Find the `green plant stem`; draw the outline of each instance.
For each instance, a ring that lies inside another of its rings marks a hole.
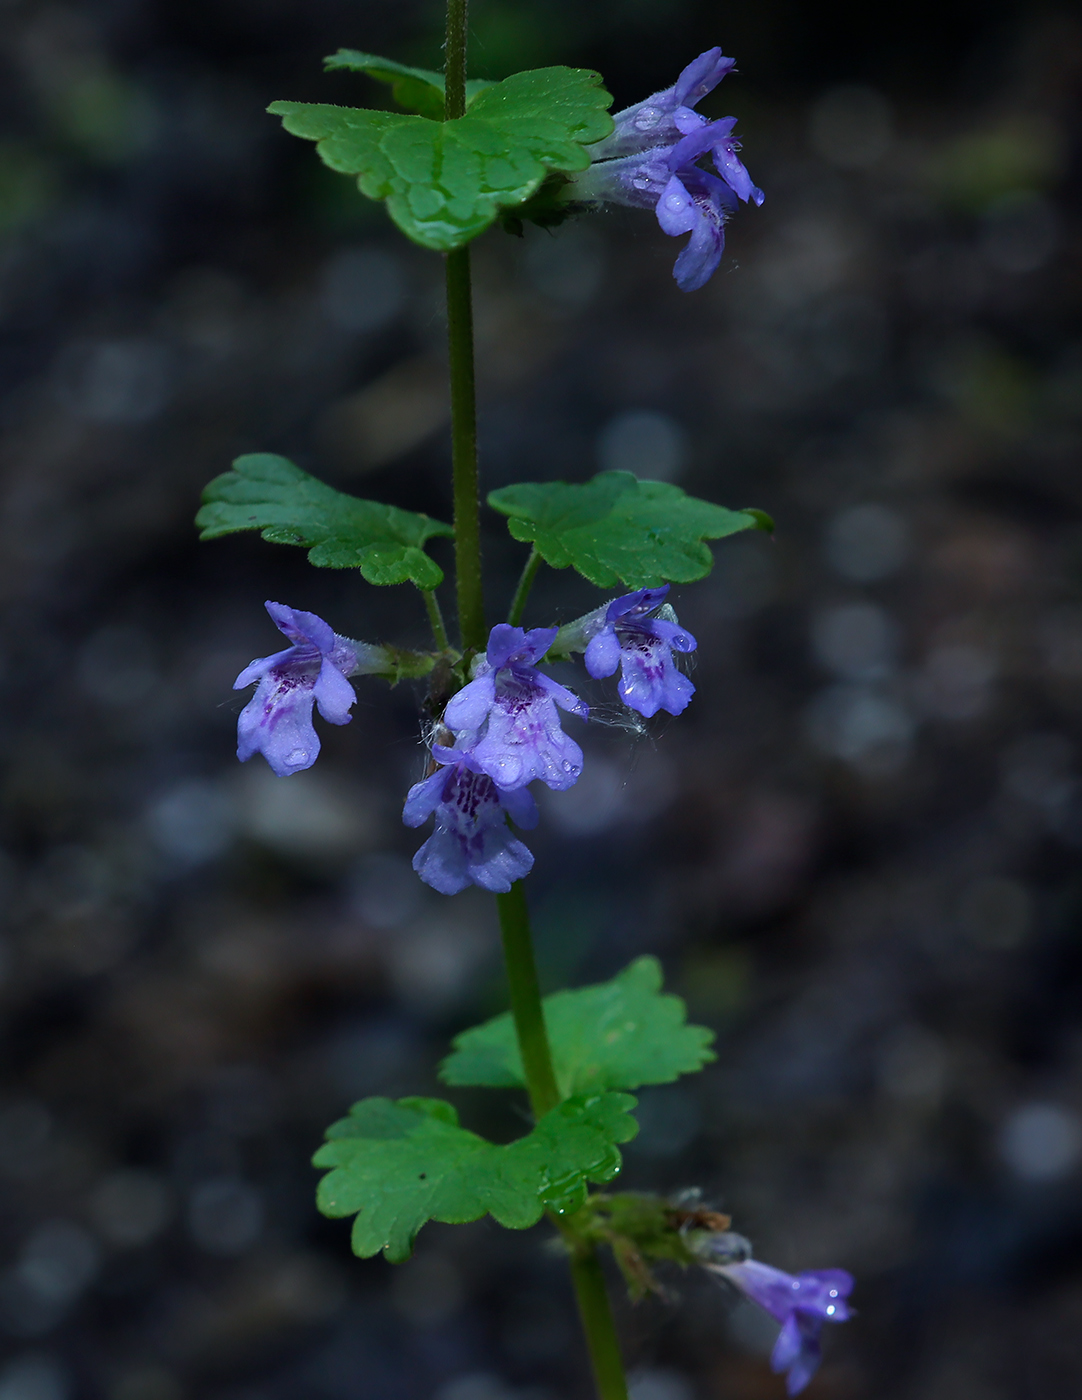
[[[520,624],[531,588],[543,558],[537,550],[533,548],[521,573],[508,616],[508,622],[516,627]]]
[[[457,598],[462,647],[467,654],[484,649],[486,637],[482,590],[472,304],[469,247],[464,247],[446,254],[446,285],[452,429],[452,454]],[[453,120],[465,113],[467,30],[467,0],[448,0],[446,18],[445,75],[445,120]]]
[[[556,1081],[544,1018],[523,881],[516,881],[507,894],[497,894],[497,899],[512,1012],[533,1112],[538,1119],[562,1101]]]
[[[620,1348],[602,1269],[596,1250],[592,1245],[573,1245],[570,1263],[574,1288],[600,1400],[627,1400],[628,1392]]]
[[[547,1031],[545,1025],[523,881],[517,881],[508,893],[497,897],[513,1017],[534,1116],[540,1117],[562,1101],[555,1078]],[[573,1284],[600,1400],[627,1400],[627,1387],[617,1335],[601,1267],[594,1247],[576,1236],[572,1230],[557,1219],[556,1223],[568,1245]]]
[[[445,121],[460,117],[465,113],[466,60],[468,32],[467,22],[468,0],[447,0],[446,15],[445,72]]]
[[[446,254],[446,274],[449,358],[452,420],[452,455],[457,601],[463,650],[468,653],[484,650],[487,636],[484,614],[482,587],[472,312],[469,247]]]
[[[449,641],[438,599],[434,591],[421,589],[430,625],[437,648],[446,651],[449,646]]]
[[[466,655],[483,650],[487,640],[483,606],[480,535],[473,336],[469,247],[447,254],[446,275],[452,422],[452,450],[457,598],[462,645]],[[523,882],[497,897],[512,1011],[533,1113],[539,1118],[561,1103],[543,1013]],[[577,1300],[601,1400],[627,1400],[627,1390],[614,1323],[596,1250],[564,1229],[571,1251],[571,1267]],[[465,110],[467,0],[447,0],[445,91],[445,120],[461,117]],[[512,605],[510,621],[517,626],[541,558],[534,550],[525,566]]]

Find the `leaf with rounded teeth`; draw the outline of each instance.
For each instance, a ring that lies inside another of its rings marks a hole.
[[[587,1181],[606,1183],[618,1174],[622,1162],[617,1145],[634,1137],[638,1125],[628,1115],[636,1100],[627,1094],[602,1093],[569,1099],[541,1118],[529,1135],[506,1145],[495,1145],[459,1126],[456,1110],[443,1100],[423,1098],[368,1098],[354,1105],[348,1117],[331,1126],[313,1164],[331,1169],[320,1183],[316,1200],[321,1213],[331,1217],[356,1216],[352,1236],[353,1251],[364,1258],[382,1251],[392,1263],[408,1259],[417,1233],[428,1220],[462,1224],[490,1213],[501,1225],[518,1230],[536,1224],[546,1209],[565,1215],[583,1206]]]
[[[337,568],[357,567],[371,584],[391,584],[412,581],[428,591],[442,583],[443,572],[422,548],[431,536],[454,536],[452,527],[425,515],[348,495],[324,484],[283,457],[272,454],[248,454],[235,460],[232,470],[210,481],[203,494],[204,503],[195,520],[204,541],[242,530],[259,529],[267,541],[308,547],[309,560],[314,566]]]
[[[585,146],[609,134],[614,124],[605,110],[612,99],[600,86],[600,75],[589,70],[555,67],[522,72],[476,91],[464,116],[446,122],[429,117],[332,106],[278,101],[269,107],[291,133],[317,142],[318,154],[331,169],[356,176],[362,194],[386,202],[391,219],[414,241],[441,252],[460,248],[492,224],[501,212],[530,200],[550,172],[584,170],[591,162]],[[423,88],[424,70],[407,70],[399,79]]]
[[[558,1086],[564,1095],[631,1088],[671,1082],[683,1074],[696,1072],[715,1057],[710,1047],[714,1034],[704,1027],[686,1024],[686,1008],[681,998],[662,992],[662,968],[655,957],[640,957],[610,981],[574,990],[564,990],[544,998],[543,1006]],[[511,1015],[506,1013],[456,1036],[453,1053],[441,1063],[440,1077],[453,1086],[524,1087],[524,1074]]]
[[[364,72],[378,81],[390,84],[396,101],[407,110],[435,120],[443,120],[445,83],[443,74],[406,65],[374,55],[352,49],[341,49],[323,61],[327,71],[344,69]],[[493,84],[484,80],[469,80],[466,85],[467,105],[481,90]]]
[[[773,522],[762,511],[732,510],[687,495],[681,488],[665,482],[640,480],[629,472],[603,472],[582,485],[558,482],[514,484],[489,493],[488,504],[507,517],[510,533],[518,540],[534,544],[546,562],[557,569],[571,566],[599,587],[612,588],[622,583],[633,589],[658,586],[666,582],[691,582],[708,574],[714,560],[705,542],[752,528],[771,529]]]

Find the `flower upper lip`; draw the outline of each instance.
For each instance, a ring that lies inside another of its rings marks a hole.
[[[718,46],[701,54],[684,68],[674,85],[614,114],[615,129],[610,135],[589,148],[595,160],[639,153],[660,145],[670,144],[680,133],[677,113],[691,112],[695,104],[710,93],[735,65],[735,60],[724,56]]]

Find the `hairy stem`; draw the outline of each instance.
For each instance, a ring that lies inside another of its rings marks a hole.
[[[465,100],[468,0],[447,0],[446,18],[445,69],[445,119],[450,120],[462,116],[465,111]]]
[[[601,1265],[594,1246],[574,1246],[570,1263],[574,1288],[600,1400],[627,1400],[628,1391],[619,1344]]]
[[[540,553],[533,547],[519,579],[507,620],[511,625],[518,626],[521,622],[529,594],[542,560]]]
[[[475,653],[484,649],[487,635],[483,608],[480,530],[470,263],[468,246],[446,254],[446,274],[452,426],[452,455],[457,601],[463,651]]]
[[[535,1117],[539,1118],[556,1106],[561,1100],[555,1077],[543,1013],[523,881],[517,881],[508,893],[496,895],[498,907],[512,1011],[530,1099]]]
[[[486,638],[482,591],[472,305],[469,248],[465,247],[446,254],[446,285],[452,426],[452,453],[457,601],[463,650],[468,653],[483,650]],[[445,59],[445,120],[461,117],[465,110],[467,27],[467,0],[448,0]]]
[[[497,897],[513,1017],[534,1115],[539,1118],[561,1101],[552,1063],[551,1051],[544,1019],[523,881],[513,884],[510,892]],[[570,1249],[570,1264],[576,1297],[600,1400],[627,1400],[627,1389],[617,1335],[601,1267],[594,1247],[580,1239],[559,1220],[555,1221]]]
[[[469,249],[465,248],[447,254],[446,271],[452,422],[452,448],[457,601],[463,649],[467,654],[483,650],[486,640],[482,590],[473,337]],[[533,1113],[539,1118],[561,1103],[544,1019],[523,882],[497,897],[512,1011]],[[615,1329],[601,1270],[594,1248],[564,1232],[571,1249],[571,1267],[577,1300],[601,1400],[627,1400],[627,1390]],[[445,120],[461,117],[465,110],[467,0],[447,0],[445,91]],[[514,626],[519,624],[541,557],[533,550],[519,581],[509,619]],[[436,605],[434,595],[425,595],[432,619]]]
[[[421,590],[434,640],[438,649],[445,651],[449,646],[449,641],[438,598],[433,590]]]

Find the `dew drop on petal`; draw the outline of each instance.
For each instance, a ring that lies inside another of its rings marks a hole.
[[[290,752],[287,761],[290,765],[299,764],[306,762],[308,758],[308,750],[301,748],[297,748]]]

